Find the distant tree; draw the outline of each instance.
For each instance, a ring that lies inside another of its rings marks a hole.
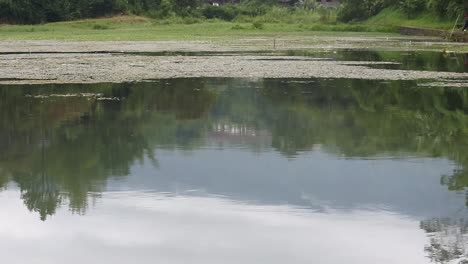
[[[384,8],[391,5],[394,2],[390,0],[342,0],[342,6],[338,14],[338,19],[344,22],[352,21],[356,21],[363,20],[375,15],[379,12]]]
[[[172,0],[172,6],[175,13],[179,15],[186,16],[192,14],[193,14],[194,10],[200,5],[200,0]]]

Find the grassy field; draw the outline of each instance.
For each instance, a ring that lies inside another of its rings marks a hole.
[[[443,20],[440,19],[435,16],[436,15],[425,13],[410,19],[404,14],[400,11],[395,9],[387,8],[389,9],[385,9],[376,16],[371,18],[364,23],[370,26],[379,26],[384,25],[389,27],[408,26],[449,30],[453,28],[456,18],[453,18],[453,21]],[[458,21],[460,25],[462,22],[462,18]]]
[[[341,34],[357,36],[371,36],[390,35],[398,32],[399,25],[407,25],[434,28],[449,29],[453,26],[453,22],[436,20],[433,16],[426,14],[410,20],[398,10],[387,9],[365,22],[344,24],[336,22],[336,12],[314,12],[298,11],[292,12],[282,8],[274,8],[264,15],[256,17],[239,17],[230,22],[213,19],[209,20],[189,17],[185,18],[175,17],[159,20],[136,16],[121,16],[109,18],[93,19],[37,25],[0,25],[0,40],[54,40],[183,40],[228,39],[226,38],[284,36],[336,35]]]
[[[147,18],[134,16],[119,17],[83,20],[67,22],[51,23],[40,25],[0,25],[0,40],[18,40],[22,39],[35,40],[47,40],[51,39],[64,40],[198,40],[216,38],[230,38],[260,36],[274,36],[278,35],[285,36],[316,35],[335,35],[339,32],[346,32],[350,35],[388,35],[391,30],[380,27],[371,27],[360,24],[340,24],[333,22],[321,23],[315,22],[311,19],[307,20],[287,21],[275,21],[267,17],[259,17],[254,20],[242,18],[232,22],[217,20],[203,20],[192,18],[177,18],[162,20],[155,20]],[[388,33],[380,33],[376,31],[383,31]]]

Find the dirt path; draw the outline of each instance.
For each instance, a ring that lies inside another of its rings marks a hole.
[[[192,56],[151,56],[143,52],[218,52],[263,51],[273,50],[300,49],[314,50],[352,48],[362,48],[363,44],[383,48],[385,42],[387,50],[391,45],[395,49],[404,49],[406,42],[395,39],[390,40],[374,38],[349,38],[340,42],[335,38],[323,38],[316,40],[277,40],[268,47],[264,44],[272,39],[248,39],[222,43],[206,42],[77,42],[55,41],[0,41],[0,83],[84,83],[141,81],[150,79],[192,77],[229,77],[252,78],[342,78],[400,80],[431,79],[439,81],[445,79],[468,79],[468,74],[464,73],[394,70],[369,68],[365,65],[383,62],[344,62],[303,57],[294,57],[278,55],[248,55],[239,53]],[[436,41],[431,44],[437,45]]]

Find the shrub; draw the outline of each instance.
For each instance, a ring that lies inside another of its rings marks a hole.
[[[264,24],[262,22],[258,21],[254,21],[252,24],[252,27],[255,29],[261,30],[264,29]]]
[[[404,0],[400,2],[400,7],[405,14],[410,18],[412,18],[419,14],[426,9],[426,1],[424,0]]]
[[[325,7],[321,5],[317,7],[317,12],[318,12],[320,17],[319,19],[320,21],[326,23],[324,22],[329,22],[330,18],[330,14],[331,14],[330,8]]]
[[[202,20],[200,18],[189,16],[187,16],[183,18],[183,23],[186,24],[193,24],[200,23]]]
[[[101,24],[96,24],[92,26],[92,29],[97,30],[106,30],[111,28],[107,25]]]
[[[242,26],[238,24],[236,24],[230,28],[233,30],[243,30],[246,29]]]
[[[201,12],[204,17],[210,19],[214,19],[216,18],[228,21],[232,21],[237,15],[237,13],[235,9],[230,6],[214,6],[208,5],[203,8]]]
[[[385,8],[395,3],[395,1],[389,0],[342,0],[342,4],[340,9],[338,13],[338,20],[343,22],[356,21],[364,20],[370,17],[375,15]]]
[[[159,6],[159,8],[155,9],[149,9],[146,13],[147,16],[151,18],[160,19],[166,18],[170,16],[171,14],[171,4],[169,0],[161,0]]]
[[[468,7],[468,2],[467,2],[463,0],[428,0],[427,7],[427,8],[437,14],[439,17],[444,18],[453,18],[455,19],[462,11],[464,7]]]
[[[185,17],[189,16],[193,16],[196,15],[196,10],[200,3],[200,1],[198,0],[171,0],[172,8],[172,9],[177,15]]]

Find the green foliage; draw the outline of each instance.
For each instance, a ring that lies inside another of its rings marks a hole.
[[[454,19],[462,12],[463,6],[467,4],[460,0],[343,0],[338,12],[333,8],[324,7],[313,0],[298,0],[294,8],[279,7],[276,0],[263,1],[259,0],[249,0],[243,1],[239,4],[228,4],[217,6],[205,5],[203,0],[68,0],[18,0],[12,1],[0,0],[0,23],[36,24],[50,22],[62,21],[127,14],[143,15],[157,19],[170,18],[174,16],[185,17],[193,17],[197,19],[188,19],[180,20],[187,24],[195,23],[200,18],[251,23],[258,19],[264,23],[301,23],[308,27],[312,23],[333,23],[337,20],[343,22],[362,21],[374,16],[386,8],[398,9],[405,13],[407,18],[414,18],[423,13],[435,14],[440,18]]]
[[[201,19],[196,17],[190,16],[185,16],[184,18],[183,16],[182,22],[183,20],[183,24],[189,25],[199,23],[201,22]]]
[[[208,19],[219,19],[227,21],[231,21],[237,18],[244,17],[248,19],[264,15],[270,12],[275,9],[263,4],[256,6],[253,5],[252,2],[247,2],[240,4],[229,4],[221,6],[216,6],[206,5],[202,7],[201,12],[202,16]]]
[[[238,24],[236,24],[230,29],[235,30],[243,30],[246,29],[242,26]]]
[[[170,1],[171,0],[161,0],[160,3],[159,8],[155,9],[150,9],[144,13],[146,15],[151,18],[160,19],[164,18],[169,17],[172,11],[172,7]]]
[[[338,19],[343,22],[356,21],[364,20],[376,15],[385,8],[389,7],[402,10],[406,14],[408,18],[413,18],[424,12],[433,13],[439,18],[448,18],[455,19],[459,14],[463,12],[463,6],[468,4],[463,2],[463,0],[403,0],[399,1],[385,0],[343,0],[342,5],[338,14]]]
[[[454,20],[450,19],[446,19],[440,18],[435,15],[431,12],[426,11],[420,14],[415,17],[408,18],[408,15],[404,13],[401,8],[394,8],[390,7],[383,10],[377,15],[367,20],[365,23],[370,26],[386,25],[395,28],[395,31],[397,31],[400,25],[421,27],[430,28],[434,28],[447,30],[453,28]]]
[[[410,18],[412,18],[421,13],[425,10],[426,6],[426,0],[402,0],[400,3],[400,7],[406,15]]]
[[[136,14],[144,14],[148,13],[160,17],[165,17],[169,14],[169,10],[174,10],[182,14],[188,14],[198,6],[198,0],[78,0],[74,1],[64,0],[26,0],[8,1],[0,0],[0,22],[31,24],[79,19],[84,18],[108,16],[110,15],[131,13]]]
[[[259,29],[258,30],[264,29],[264,24],[260,21],[255,21],[252,23],[252,27],[255,29]]]
[[[249,0],[239,4],[230,4],[219,6],[203,5],[203,0],[78,0],[74,1],[68,0],[22,0],[12,1],[0,0],[0,22],[5,22],[25,24],[32,24],[98,17],[120,14],[127,14],[146,15],[153,18],[165,18],[169,17],[173,14],[183,17],[204,17],[210,19],[215,18],[230,21],[239,16],[247,16],[251,17],[265,14],[270,7],[277,3],[274,1],[266,1]]]
[[[9,39],[55,39],[78,40],[177,40],[216,38],[244,37],[254,35],[260,32],[252,27],[252,23],[259,21],[263,23],[265,27],[261,34],[270,36],[277,35],[296,37],[300,35],[330,34],[339,35],[335,32],[345,31],[351,32],[372,32],[398,32],[399,25],[418,26],[433,28],[449,29],[453,27],[454,20],[438,19],[434,14],[427,12],[409,20],[400,8],[386,8],[377,15],[363,22],[351,23],[336,22],[337,9],[323,9],[308,10],[297,8],[271,7],[257,8],[256,15],[243,4],[232,7],[237,10],[241,10],[233,20],[228,22],[217,18],[213,19],[208,19],[204,17],[202,12],[205,7],[197,8],[193,15],[184,17],[175,15],[170,4],[170,0],[161,0],[163,9],[145,12],[144,15],[151,16],[153,19],[140,16],[126,15],[95,19],[87,19],[70,22],[62,22],[39,25],[4,25],[0,27],[0,38]],[[95,24],[103,25],[115,30],[93,30]],[[450,47],[450,50],[467,50],[464,46]],[[227,5],[221,8],[231,8]]]
[[[459,14],[463,12],[463,7],[468,7],[468,2],[461,0],[428,0],[427,3],[427,9],[433,12],[437,15],[442,18],[450,18],[454,20]]]
[[[394,2],[390,0],[344,0],[338,14],[338,19],[343,22],[355,21],[359,21],[364,20],[370,17],[375,15],[385,8]]]
[[[105,30],[110,29],[110,26],[103,24],[96,24],[92,26],[93,29],[98,30]]]
[[[316,0],[299,0],[296,5],[296,7],[306,10],[312,10],[316,9],[319,5]]]
[[[196,11],[196,9],[200,4],[199,0],[171,0],[172,8],[174,12],[178,15],[183,16],[187,16],[194,15]]]
[[[332,10],[330,8],[322,7],[324,6],[320,6],[316,9],[320,17],[320,22],[325,23],[326,23],[330,22],[331,18]]]
[[[214,19],[215,18],[224,20],[229,21],[233,20],[238,14],[236,8],[231,5],[223,7],[219,6],[214,6],[208,5],[202,9],[202,15],[206,18],[210,19]]]

